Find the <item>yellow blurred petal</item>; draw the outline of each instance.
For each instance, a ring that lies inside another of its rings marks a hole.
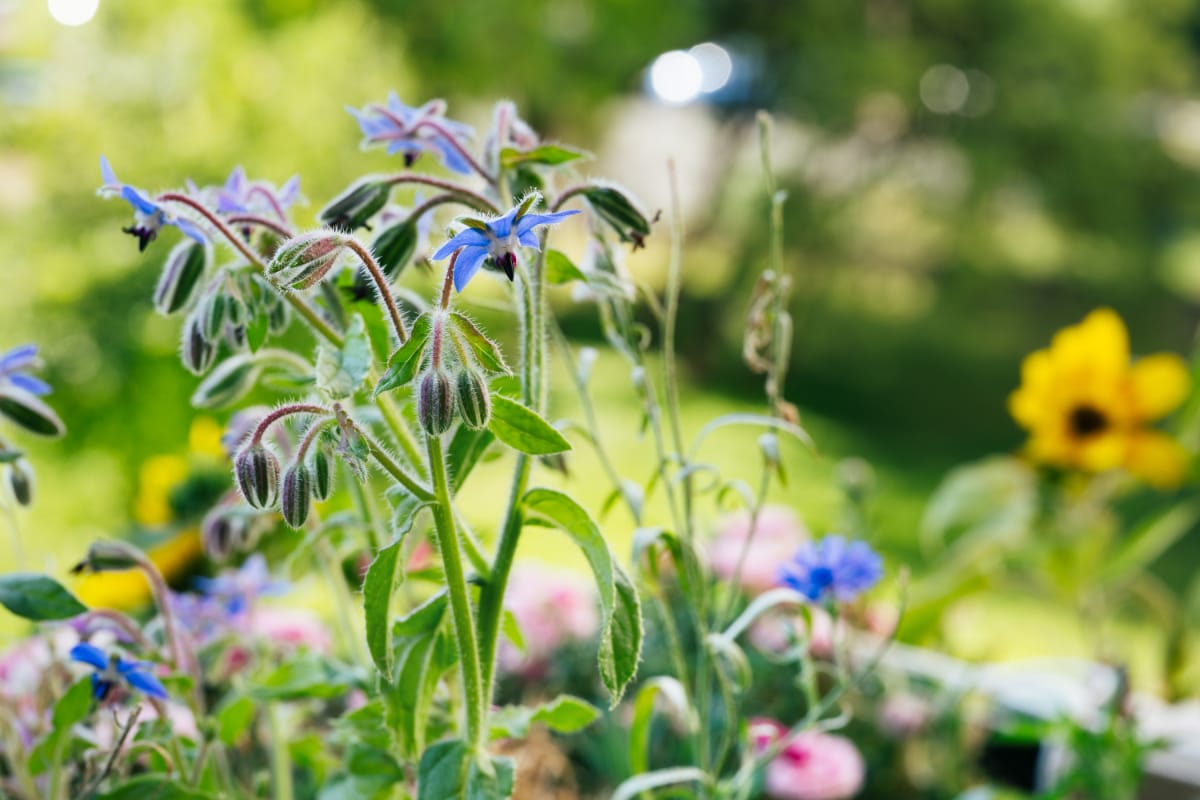
[[[221,443],[222,428],[218,422],[211,417],[203,416],[195,419],[191,426],[189,433],[189,450],[194,454],[219,458],[223,458],[225,453]]]
[[[1187,395],[1190,387],[1189,373],[1183,359],[1172,353],[1160,353],[1139,359],[1130,370],[1130,389],[1132,402],[1139,418],[1146,421],[1159,419],[1177,408]]]
[[[1129,449],[1129,436],[1119,431],[1109,431],[1089,438],[1080,443],[1078,454],[1078,465],[1087,472],[1101,472],[1122,466]]]
[[[1056,334],[1052,344],[1051,353],[1056,371],[1068,374],[1075,380],[1085,379],[1092,381],[1122,375],[1128,367],[1130,356],[1127,330],[1119,315],[1111,309],[1101,308],[1090,313],[1079,325],[1066,328]]]
[[[88,607],[128,611],[137,609],[150,601],[150,588],[144,575],[138,570],[119,571],[98,573],[85,575],[76,582],[74,589],[77,596]]]
[[[1153,487],[1161,489],[1170,489],[1178,486],[1185,479],[1190,463],[1190,454],[1175,440],[1158,431],[1140,431],[1132,437],[1125,467],[1134,475]]]

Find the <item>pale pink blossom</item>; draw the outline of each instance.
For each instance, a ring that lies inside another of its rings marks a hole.
[[[595,635],[599,628],[599,615],[596,595],[591,581],[577,573],[534,562],[521,562],[512,571],[505,600],[505,608],[512,613],[521,632],[525,647],[524,654],[508,641],[502,642],[499,656],[501,667],[507,671],[531,675],[541,673],[557,648],[569,642],[587,639]]]
[[[880,725],[888,733],[898,738],[908,737],[918,733],[928,725],[933,715],[933,709],[928,701],[910,692],[899,691],[888,694],[883,701],[879,714]]]
[[[751,644],[761,651],[781,656],[792,648],[807,641],[808,653],[815,658],[827,659],[832,657],[834,650],[835,622],[823,608],[811,607],[808,611],[811,617],[811,624],[800,614],[777,611],[762,616],[751,625],[747,635]]]
[[[768,796],[776,800],[850,800],[861,790],[865,779],[865,762],[855,745],[845,737],[813,731],[799,734],[789,739],[784,749],[768,764],[765,775],[765,788]],[[759,719],[751,721],[750,730],[752,745],[761,751],[787,733],[787,728],[772,720]]]
[[[308,609],[259,606],[246,619],[246,628],[249,633],[285,649],[304,648],[319,653],[328,653],[331,648],[331,635],[325,624],[318,615]]]
[[[742,511],[726,515],[718,522],[714,537],[707,547],[707,557],[715,576],[731,581],[740,560],[743,564],[738,580],[741,588],[753,596],[779,585],[781,567],[794,556],[798,547],[810,537],[808,530],[792,509],[778,505],[767,505],[761,511],[754,526],[750,512]],[[742,555],[753,528],[753,535],[743,562]]]

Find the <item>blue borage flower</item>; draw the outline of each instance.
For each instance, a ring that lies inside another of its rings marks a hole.
[[[386,146],[388,155],[404,153],[406,166],[411,166],[422,152],[431,152],[440,157],[446,167],[461,174],[469,174],[474,170],[461,151],[462,143],[474,136],[472,127],[445,118],[446,102],[437,98],[418,108],[406,106],[395,92],[391,92],[386,105],[372,104],[360,110],[347,105],[346,110],[355,117],[364,136],[363,147]]]
[[[803,544],[793,558],[781,571],[781,582],[799,592],[813,602],[821,602],[832,599],[846,603],[875,585],[883,575],[882,560],[864,541],[847,542],[843,536],[831,535],[816,543],[810,542]]]
[[[139,251],[144,250],[149,243],[155,239],[160,228],[167,226],[176,227],[188,236],[202,244],[207,241],[201,229],[190,221],[174,216],[134,187],[121,183],[117,178],[107,159],[101,155],[100,161],[103,184],[97,192],[103,196],[120,196],[134,208],[135,224],[122,230],[137,237],[139,241]]]
[[[271,578],[265,557],[257,552],[248,558],[240,568],[233,570],[227,570],[214,578],[195,578],[195,585],[205,595],[222,603],[229,614],[235,616],[251,609],[257,598],[281,594],[287,591],[289,584]]]
[[[53,390],[48,384],[26,373],[29,369],[35,369],[41,367],[41,362],[37,355],[39,346],[33,344],[25,344],[11,349],[0,357],[0,385],[7,384],[21,389],[30,394],[41,396],[48,394]]]
[[[168,696],[165,687],[151,671],[154,665],[145,662],[127,661],[116,654],[108,655],[94,645],[85,642],[74,645],[69,654],[71,659],[91,666],[97,671],[92,674],[93,697],[102,702],[110,696],[114,688],[124,686],[156,699],[165,700]]]
[[[293,176],[279,188],[264,180],[249,180],[243,167],[238,165],[231,173],[222,186],[197,187],[191,180],[187,182],[189,193],[215,206],[218,212],[228,214],[270,211],[285,221],[287,209],[301,200],[299,175]]]
[[[470,218],[461,219],[468,227],[446,242],[433,256],[433,260],[442,260],[461,248],[462,252],[455,263],[453,279],[456,290],[461,292],[486,259],[489,265],[504,272],[509,280],[513,280],[517,261],[516,254],[518,247],[540,248],[538,238],[533,232],[536,227],[554,224],[581,212],[574,210],[545,214],[533,214],[527,213],[541,197],[534,193],[527,196],[519,205],[500,217],[488,221]]]

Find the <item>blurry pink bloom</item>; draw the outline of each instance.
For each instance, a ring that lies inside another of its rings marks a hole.
[[[768,764],[765,777],[765,787],[768,795],[775,800],[846,800],[853,797],[861,790],[865,776],[865,762],[854,744],[844,737],[816,732],[806,732],[791,738],[782,752]],[[752,720],[750,729],[752,744],[761,751],[786,733],[786,729],[774,720]]]
[[[246,623],[248,632],[269,642],[287,648],[303,647],[318,653],[327,653],[331,647],[331,636],[324,622],[313,612],[304,608],[260,607],[253,611]]]
[[[900,691],[888,695],[884,700],[879,712],[879,721],[882,728],[888,733],[898,738],[904,738],[918,733],[927,726],[932,717],[933,711],[928,701],[910,692]]]
[[[798,547],[809,538],[809,531],[791,508],[778,505],[767,505],[761,510],[740,575],[739,584],[748,594],[755,595],[780,585],[780,568],[794,556]],[[714,537],[707,549],[708,560],[715,575],[726,580],[732,579],[751,531],[751,514],[743,511],[724,516],[718,523]]]
[[[570,641],[591,638],[599,629],[599,617],[596,596],[591,582],[574,573],[531,562],[521,562],[512,571],[504,607],[513,614],[523,637],[526,652],[522,653],[508,641],[502,642],[500,662],[503,669],[528,675],[540,672],[556,649]]]
[[[808,638],[809,654],[817,658],[828,659],[833,655],[834,633],[835,628],[833,620],[825,610],[815,606],[808,609],[812,620],[811,629],[806,631],[806,621],[802,615],[779,612],[766,614],[753,623],[748,632],[749,641],[755,647],[764,652],[781,655],[794,646],[794,641]]]

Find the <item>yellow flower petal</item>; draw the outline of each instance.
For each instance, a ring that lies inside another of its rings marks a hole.
[[[1079,445],[1077,458],[1079,467],[1090,472],[1101,472],[1121,466],[1129,450],[1129,436],[1123,432],[1112,430],[1083,440]]]
[[[1172,353],[1160,353],[1139,359],[1132,367],[1129,379],[1131,399],[1136,413],[1141,420],[1147,421],[1159,419],[1172,411],[1182,403],[1189,391],[1190,377],[1183,359]]]
[[[1051,353],[1056,371],[1070,375],[1072,379],[1093,382],[1122,375],[1128,367],[1130,356],[1127,330],[1121,318],[1112,309],[1102,308],[1090,313],[1079,325],[1066,328],[1056,334],[1052,343]]]
[[[1161,489],[1168,489],[1176,487],[1183,481],[1189,469],[1190,455],[1178,442],[1161,432],[1147,430],[1136,433],[1131,438],[1125,466],[1134,475],[1154,487]]]

